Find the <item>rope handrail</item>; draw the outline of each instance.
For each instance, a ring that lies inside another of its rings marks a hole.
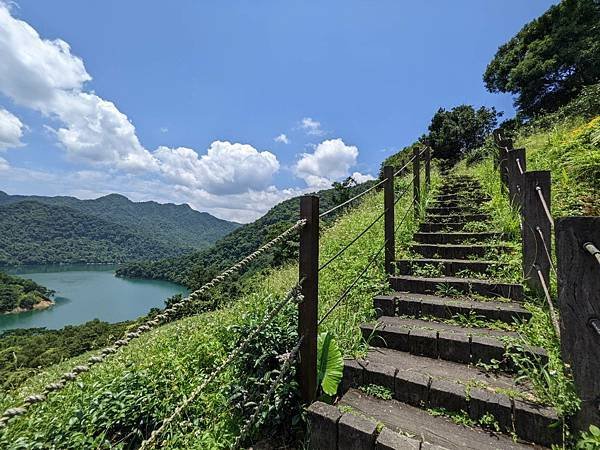
[[[536,271],[541,283],[545,298],[548,304],[551,320],[553,326],[557,337],[560,341],[560,336],[561,336],[559,323],[557,314],[555,310],[549,290],[543,275],[539,267],[535,266]]]
[[[360,273],[353,281],[344,291],[336,301],[318,322],[319,327],[327,318],[339,305],[343,300],[347,297],[354,287],[376,260],[383,250],[388,242],[386,239],[383,244],[367,263]],[[395,229],[396,230],[400,227],[408,215],[411,210],[412,209],[408,207],[403,217]]]
[[[520,158],[516,158],[516,161],[517,167],[521,175],[525,174],[521,164]]]
[[[383,184],[388,179],[386,178],[383,179],[376,184],[358,194],[351,198],[340,204],[335,206],[319,215],[319,218],[322,218],[330,214],[340,208],[354,201],[376,188]]]
[[[536,191],[544,209],[546,215],[548,219],[552,226],[554,226],[554,221],[552,217],[551,213],[545,200],[540,186],[536,186]]]
[[[394,173],[394,177],[398,176],[415,158],[417,156],[413,155],[403,166]]]
[[[305,336],[301,336],[295,346],[285,357],[285,361],[276,379],[273,383],[261,402],[255,408],[254,412],[237,437],[232,447],[233,450],[237,450],[246,437],[248,433],[254,425],[262,409],[273,395],[276,389],[282,382],[283,378],[292,367],[292,362],[295,361],[302,342]]]
[[[271,311],[263,320],[228,356],[215,371],[196,388],[192,392],[174,411],[169,417],[165,418],[159,428],[153,430],[149,438],[142,442],[139,449],[143,450],[155,445],[159,436],[180,413],[217,377],[250,343],[265,327],[271,323],[278,314],[293,298],[299,302],[303,301],[300,292],[300,287],[304,280],[302,279],[288,291],[286,295]]]
[[[588,251],[591,255],[595,257],[599,264],[600,264],[600,249],[597,247],[591,242],[587,242],[583,244],[584,249]]]
[[[76,366],[69,372],[64,373],[58,381],[47,384],[42,393],[28,395],[20,406],[6,409],[0,417],[0,429],[4,427],[11,418],[24,415],[32,405],[45,401],[52,392],[56,392],[63,389],[69,381],[73,381],[82,373],[90,371],[93,365],[101,363],[111,354],[115,353],[122,347],[128,345],[131,340],[167,321],[182,306],[215,286],[243,268],[252,261],[302,227],[307,223],[305,219],[298,221],[292,226],[273,239],[220,274],[186,297],[167,308],[141,325],[133,332],[129,332],[110,346],[106,347],[93,356],[89,357],[86,364]]]

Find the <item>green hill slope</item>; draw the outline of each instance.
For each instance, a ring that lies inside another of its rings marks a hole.
[[[0,191],[0,264],[18,264],[84,262],[88,263],[132,261],[146,259],[156,259],[188,253],[206,247],[239,226],[235,224],[192,209],[187,205],[161,204],[154,202],[135,203],[120,195],[113,194],[93,200],[81,200],[71,197],[51,197],[8,195]]]

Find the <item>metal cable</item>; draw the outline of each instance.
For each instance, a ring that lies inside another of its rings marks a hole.
[[[236,272],[240,270],[259,256],[301,228],[306,224],[306,220],[302,219],[275,238],[231,267],[192,293],[187,297],[165,309],[159,314],[148,320],[133,332],[129,332],[110,346],[103,349],[97,354],[88,358],[87,364],[76,366],[69,372],[64,373],[58,381],[47,384],[42,393],[28,395],[19,407],[9,408],[0,417],[0,429],[4,427],[11,418],[24,415],[32,405],[46,400],[50,394],[63,389],[69,381],[73,381],[82,373],[90,371],[91,367],[104,361],[109,355],[117,352],[119,348],[126,346],[133,339],[163,323],[167,322],[176,312],[179,308],[185,305],[188,301],[196,299],[197,297],[226,279]]]
[[[262,409],[274,394],[276,389],[292,366],[292,362],[296,360],[297,355],[304,336],[301,336],[296,345],[286,357],[285,361],[278,376],[261,402],[255,408],[254,412],[237,437],[232,447],[235,450],[239,448],[242,442],[246,439],[247,435],[255,423]]]
[[[359,274],[353,281],[344,291],[336,301],[319,321],[318,323],[319,327],[327,318],[348,295],[354,287],[367,271],[373,264],[381,253],[389,240],[385,240],[383,244],[379,249],[372,257],[365,266]],[[411,208],[407,208],[405,214],[395,229],[396,231],[404,221],[408,215],[408,212],[411,211]]]
[[[584,249],[588,251],[591,255],[595,257],[599,264],[600,264],[600,250],[591,242],[587,242],[583,244]]]
[[[385,178],[379,182],[371,187],[353,197],[338,205],[320,214],[319,218],[325,217],[338,209],[356,200],[364,195],[369,192],[383,184],[388,179]]]
[[[536,270],[542,286],[546,300],[548,304],[551,320],[557,337],[560,341],[560,328],[557,314],[554,307],[548,287],[541,271],[538,266],[534,266]]]
[[[521,175],[525,174],[521,164],[520,159],[521,158],[516,158],[516,161],[517,167]]]
[[[221,373],[249,344],[277,315],[291,299],[295,299],[299,302],[303,301],[300,291],[300,287],[304,279],[303,279],[289,290],[287,294],[271,311],[263,320],[247,337],[241,344],[236,347],[222,363],[203,383],[193,390],[191,394],[178,406],[170,416],[164,419],[160,427],[154,430],[149,437],[140,445],[139,450],[150,448],[156,444],[158,437],[168,426],[206,387],[210,383]]]
[[[543,244],[543,246],[551,268],[556,276],[557,276],[557,272],[553,262],[546,242],[543,234],[540,227],[536,225],[536,230],[538,233],[540,237]]]
[[[552,217],[551,213],[545,200],[543,196],[541,187],[540,186],[536,186],[536,191],[544,209],[546,215],[549,221],[554,228],[554,221]]]

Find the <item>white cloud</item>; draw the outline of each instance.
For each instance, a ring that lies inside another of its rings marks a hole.
[[[200,188],[214,194],[234,194],[256,190],[261,190],[268,187],[274,174],[279,170],[280,165],[275,155],[267,151],[260,152],[250,145],[246,144],[232,143],[225,141],[214,141],[208,149],[206,155],[199,156],[194,150],[182,147],[173,149],[161,146],[154,154],[160,163],[161,171],[171,179],[183,185],[194,188]]]
[[[290,141],[286,134],[282,134],[284,133],[281,134],[274,138],[274,141],[277,142],[285,144],[288,144]]]
[[[375,177],[369,174],[363,174],[359,172],[355,172],[351,174],[351,177],[359,184],[363,183],[367,181],[373,180],[376,178]]]
[[[1,158],[0,159],[0,171],[4,171],[9,169],[9,164],[5,159]]]
[[[19,147],[23,145],[21,142],[21,138],[23,134],[23,130],[24,126],[20,119],[8,111],[0,107],[0,150],[11,148]]]
[[[359,152],[357,147],[346,145],[343,140],[338,138],[324,141],[317,145],[313,153],[304,153],[295,165],[295,172],[299,177],[304,179],[309,186],[321,188],[326,186],[330,186],[333,180],[348,176],[351,167],[355,165]]]
[[[162,133],[167,133],[169,131],[167,127],[162,127],[158,130]]]
[[[300,124],[300,128],[304,130],[308,135],[321,136],[326,133],[321,129],[321,123],[309,117],[306,117],[301,120]]]

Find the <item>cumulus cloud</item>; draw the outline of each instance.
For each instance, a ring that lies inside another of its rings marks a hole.
[[[321,129],[321,123],[309,117],[306,117],[301,120],[300,124],[300,128],[306,132],[306,134],[314,136],[321,136],[326,133]]]
[[[359,184],[363,183],[367,181],[370,181],[375,179],[375,177],[369,174],[363,174],[359,172],[355,172],[350,175],[358,184]]]
[[[313,153],[304,153],[295,165],[295,172],[299,177],[304,179],[309,186],[321,188],[331,185],[331,181],[337,179],[348,176],[350,168],[355,165],[359,153],[357,146],[346,145],[343,140],[338,138],[324,141],[317,145]]]
[[[286,134],[282,134],[284,133],[281,134],[274,138],[274,141],[279,143],[288,144],[290,141]]]
[[[22,146],[21,139],[24,126],[20,119],[5,109],[0,107],[0,150]]]
[[[275,155],[267,151],[260,152],[250,145],[246,144],[232,143],[225,141],[214,141],[208,149],[206,154],[199,157],[194,150],[182,147],[172,149],[165,147],[161,147],[153,154],[160,162],[161,171],[166,174],[169,178],[186,186],[194,188],[200,188],[214,194],[234,194],[265,189],[270,185],[272,177],[279,169],[280,165]]]

